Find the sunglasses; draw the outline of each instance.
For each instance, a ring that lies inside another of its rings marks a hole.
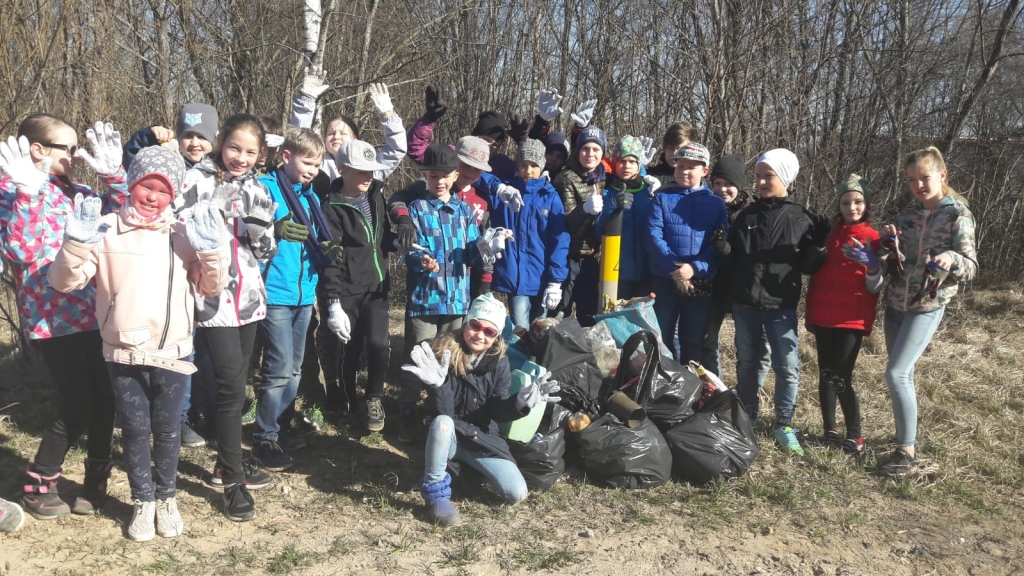
[[[79,148],[77,145],[70,145],[55,143],[44,142],[40,142],[41,145],[48,148],[55,148],[65,150],[69,156],[75,156],[75,155]]]
[[[476,319],[471,319],[468,323],[468,327],[475,332],[482,332],[487,338],[495,338],[499,335],[497,329],[484,325]]]

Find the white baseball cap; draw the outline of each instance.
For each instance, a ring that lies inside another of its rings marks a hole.
[[[456,150],[459,160],[468,165],[489,172],[493,169],[489,164],[490,146],[481,138],[474,136],[466,136],[459,139],[456,144]]]
[[[364,141],[353,139],[341,145],[337,151],[335,160],[338,167],[344,167],[351,168],[355,170],[372,172],[385,170],[389,167],[381,163],[376,160],[377,155],[375,150],[372,145]]]

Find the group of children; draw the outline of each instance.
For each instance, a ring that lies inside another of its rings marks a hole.
[[[748,192],[745,160],[732,153],[712,164],[709,152],[683,123],[671,126],[657,149],[651,139],[625,136],[610,148],[603,130],[591,124],[596,102],[580,105],[569,137],[550,129],[562,110],[557,92],[541,92],[534,124],[507,125],[498,112],[482,112],[472,132],[451,145],[429,141],[447,106],[434,87],[427,87],[424,113],[407,135],[383,85],[370,90],[388,145],[379,152],[361,139],[355,122],[343,116],[328,120],[322,136],[308,128],[323,81],[308,75],[293,105],[293,128],[241,113],[220,122],[212,106],[191,103],[182,107],[174,130],[156,126],[140,130],[125,147],[110,123],[86,131],[92,153],[80,148],[75,130],[56,116],[31,115],[0,149],[0,244],[14,275],[24,336],[41,352],[55,384],[58,413],[27,470],[22,504],[36,519],[95,513],[106,495],[115,413],[135,511],[127,535],[137,541],[180,535],[185,527],[174,500],[179,448],[205,442],[191,426],[199,405],[219,455],[208,483],[223,489],[223,513],[236,522],[255,517],[251,491],[270,484],[269,472],[286,470],[305,441],[292,428],[302,372],[324,373],[327,403],[340,406],[373,433],[385,428],[384,383],[389,360],[389,252],[399,252],[407,267],[404,365],[398,385],[398,439],[413,442],[422,430],[416,409],[425,388],[431,414],[422,489],[430,520],[457,524],[446,467],[454,461],[473,467],[509,502],[525,499],[526,485],[494,423],[519,418],[540,402],[556,402],[557,383],[541,381],[509,396],[510,371],[501,334],[510,314],[492,292],[505,293],[513,325],[525,327],[547,314],[574,313],[586,325],[599,310],[598,261],[605,225],[614,214],[623,216],[618,297],[653,296],[661,336],[681,363],[697,360],[719,374],[718,335],[726,313],[736,324],[737,391],[752,420],[769,366],[776,374],[772,436],[784,451],[803,452],[793,424],[800,370],[797,315],[803,275],[811,275],[805,323],[816,338],[825,441],[856,455],[864,449],[852,372],[862,340],[872,329],[879,294],[888,276],[884,327],[889,359],[886,375],[892,397],[899,447],[883,470],[898,475],[915,464],[916,412],[913,371],[959,283],[977,273],[972,218],[964,200],[947,186],[943,157],[934,147],[909,155],[904,168],[915,205],[879,232],[871,227],[869,185],[853,174],[837,186],[837,215],[818,217],[797,202],[790,191],[800,167],[795,153],[771,149],[754,162],[756,193]],[[83,432],[89,439],[84,486],[71,507],[56,493],[65,455]],[[251,460],[243,457],[241,423],[253,351],[261,358]],[[408,152],[423,178],[385,198],[384,182]],[[70,178],[79,158],[95,171],[105,188],[100,194]],[[357,404],[356,376],[363,353],[367,356],[365,394]],[[838,398],[846,425],[845,439],[839,435],[834,414]],[[518,145],[514,160],[500,153],[510,137]]]

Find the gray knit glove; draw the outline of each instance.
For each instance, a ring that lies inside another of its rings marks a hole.
[[[65,230],[65,238],[84,244],[91,245],[98,243],[109,228],[109,224],[100,222],[102,209],[102,200],[98,197],[83,199],[83,195],[80,193],[75,196],[73,213],[68,215]]]
[[[186,233],[191,246],[198,252],[214,250],[221,246],[227,239],[225,232],[224,222],[220,210],[207,201],[200,201],[193,209],[191,215],[186,222]]]

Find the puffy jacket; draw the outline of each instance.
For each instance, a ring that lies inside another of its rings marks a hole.
[[[813,274],[820,267],[824,253],[815,246],[812,237],[813,215],[791,197],[759,198],[739,213],[729,232],[729,239],[733,268],[732,303],[763,310],[792,310],[797,308],[802,288],[802,274]]]
[[[648,223],[653,197],[649,190],[649,185],[641,181],[642,186],[635,189],[628,189],[623,181],[616,178],[609,178],[603,194],[603,211],[598,216],[595,223],[596,246],[601,247],[605,224],[618,207],[617,196],[623,192],[633,195],[633,202],[629,209],[623,211],[622,229],[619,264],[619,281],[640,283],[650,281],[650,264],[645,241],[650,235]]]
[[[100,325],[104,357],[108,362],[133,363],[117,351],[139,353],[134,362],[148,365],[143,359],[148,355],[171,360],[186,358],[192,351],[193,318],[196,294],[212,297],[220,293],[228,282],[229,255],[227,247],[198,253],[189,243],[183,222],[174,222],[160,229],[137,228],[126,223],[119,214],[108,214],[101,219],[111,227],[97,244],[89,245],[67,239],[49,270],[47,279],[55,289],[62,292],[78,290],[94,281],[97,289],[95,313]]]
[[[497,291],[514,295],[537,296],[548,283],[561,283],[568,277],[567,258],[569,239],[561,199],[546,177],[526,181],[516,176],[509,184],[520,191],[524,204],[519,212],[514,212],[498,199],[495,185],[491,192],[492,213],[491,218],[491,227],[503,227],[513,231],[515,240],[506,244],[504,255],[495,263],[492,288]]]
[[[587,175],[575,160],[571,159],[568,165],[558,175],[552,183],[561,197],[566,217],[566,225],[570,236],[569,257],[575,259],[594,254],[597,248],[592,245],[595,216],[585,213],[584,203],[594,194],[603,195],[605,183],[604,174],[605,168],[601,164],[590,177],[594,181],[588,184],[585,180]]]
[[[667,278],[679,267],[674,262],[690,263],[694,270],[694,278],[712,280],[717,272],[718,258],[711,241],[711,236],[718,227],[729,225],[724,202],[705,186],[700,188],[686,189],[676,187],[660,190],[653,198],[648,220],[650,231],[647,237],[647,249],[650,255],[651,275]]]
[[[406,315],[412,317],[430,315],[466,315],[470,303],[469,286],[469,269],[473,266],[483,266],[475,243],[479,235],[473,212],[466,203],[453,196],[446,202],[431,195],[411,201],[408,206],[411,217],[418,231],[419,244],[425,251],[408,252],[405,259],[408,267]],[[421,258],[424,252],[435,259],[441,268],[438,272],[430,272],[421,267]]]
[[[900,311],[917,312],[932,311],[946,305],[957,294],[960,282],[970,280],[977,274],[978,266],[975,239],[975,220],[967,205],[949,196],[945,196],[933,210],[925,210],[917,200],[911,209],[896,217],[895,225],[902,233],[900,237],[900,249],[906,257],[902,279],[890,279],[886,295],[886,305]],[[940,287],[935,300],[925,297],[911,307],[910,302],[918,292],[925,280],[926,266],[930,258],[946,252],[952,256],[954,263],[947,278]]]
[[[510,422],[527,415],[516,407],[516,397],[509,395],[511,372],[507,356],[498,356],[493,347],[478,365],[461,378],[451,371],[441,387],[434,388],[428,387],[427,405],[438,415],[452,416],[455,424],[459,449],[469,449],[486,456],[494,456],[514,461],[505,440],[499,436],[496,422]]]
[[[226,230],[231,236],[231,258],[230,277],[226,289],[216,296],[203,297],[197,301],[196,322],[199,327],[237,327],[261,320],[266,316],[267,295],[259,264],[269,262],[277,249],[272,226],[263,231],[258,237],[251,237],[249,230],[241,218],[231,218],[226,225]],[[211,196],[218,182],[219,177],[217,167],[211,157],[207,157],[186,173],[184,183],[185,195],[194,199],[203,200]],[[241,186],[243,209],[247,211],[256,197],[269,197],[267,190],[250,173],[233,181]],[[191,207],[186,205],[182,210],[187,211]]]
[[[94,314],[95,288],[94,284],[86,284],[79,290],[63,293],[56,291],[46,280],[48,270],[62,247],[67,216],[73,212],[73,199],[79,192],[85,197],[98,196],[86,185],[53,177],[45,184],[45,192],[35,195],[26,195],[17,190],[5,173],[0,179],[0,256],[9,263],[14,283],[20,322],[25,337],[32,341],[98,329]],[[127,191],[124,172],[120,171],[112,176],[100,176],[107,191],[102,196],[104,214],[116,211],[127,199]]]
[[[277,251],[271,260],[261,267],[269,305],[280,306],[301,306],[312,305],[315,301],[315,295],[318,282],[318,274],[304,243],[280,240],[277,243]],[[280,220],[291,212],[282,192],[275,172],[259,179],[260,184],[264,186],[277,206],[274,216],[274,220]],[[306,213],[310,215],[310,203],[319,202],[310,187],[294,183],[292,187]]]
[[[811,277],[806,298],[806,323],[812,326],[860,330],[870,335],[875,318],[878,296],[883,281],[881,269],[873,276],[868,275],[864,266],[845,257],[840,249],[854,238],[877,252],[879,235],[867,222],[851,225],[835,225],[829,237],[824,261],[820,269]]]
[[[343,180],[338,178],[332,184],[332,189],[327,201],[323,203],[322,208],[335,241],[340,242],[344,248],[341,258],[326,266],[322,273],[321,290],[325,298],[334,299],[373,292],[387,292],[391,283],[388,264],[388,252],[393,251],[394,236],[385,214],[384,200],[381,192],[383,185],[381,181],[375,179],[367,192],[371,210],[372,222],[368,222],[358,207],[342,194]]]

